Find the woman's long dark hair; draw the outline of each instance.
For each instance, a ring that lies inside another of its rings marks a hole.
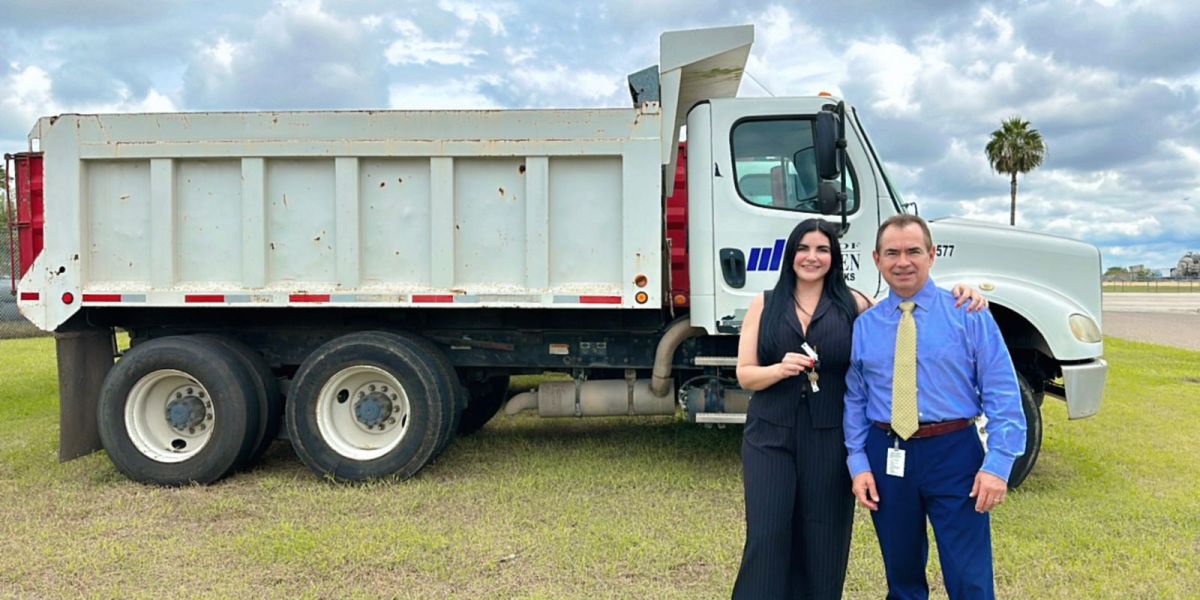
[[[843,277],[843,257],[835,226],[821,219],[813,218],[800,222],[788,236],[784,250],[779,278],[765,305],[759,327],[760,348],[781,348],[785,330],[784,321],[787,317],[786,311],[794,311],[796,303],[795,292],[797,279],[793,265],[799,243],[805,235],[813,231],[819,231],[827,237],[830,243],[831,259],[830,269],[824,277],[822,296],[823,301],[832,302],[834,308],[852,322],[858,314],[857,305]]]

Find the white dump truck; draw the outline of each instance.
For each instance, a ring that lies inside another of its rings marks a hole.
[[[341,480],[414,475],[457,435],[475,431],[499,411],[512,374],[560,372],[573,376],[510,399],[509,411],[532,407],[545,417],[682,414],[691,423],[742,423],[749,395],[737,387],[733,372],[741,319],[753,295],[775,284],[786,235],[799,220],[821,215],[840,224],[849,284],[872,297],[887,293],[870,255],[878,223],[904,209],[855,111],[833,97],[735,98],[754,32],[744,26],[662,34],[660,64],[629,76],[632,108],[587,110],[388,111],[64,115],[41,118],[31,130],[29,151],[12,157],[18,207],[14,227],[22,247],[17,300],[24,316],[56,335],[61,397],[61,460],[104,449],[123,474],[156,484],[207,483],[251,465],[273,439],[284,436],[315,473]],[[1028,446],[1012,477],[1015,485],[1030,471],[1039,453],[1043,393],[1064,396],[1071,419],[1098,412],[1107,368],[1102,358],[1099,252],[1088,244],[998,225],[946,219],[933,221],[938,284],[968,283],[985,292],[1017,364],[1030,432]],[[132,346],[115,361],[114,330],[129,331]]]

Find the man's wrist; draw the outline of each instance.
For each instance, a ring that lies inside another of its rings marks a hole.
[[[862,473],[870,471],[870,465],[865,451],[859,450],[848,455],[847,463],[850,473],[852,479]]]
[[[1007,483],[1014,463],[1015,463],[1015,457],[1003,455],[993,451],[987,453],[980,471],[988,473],[997,477],[1003,480]]]

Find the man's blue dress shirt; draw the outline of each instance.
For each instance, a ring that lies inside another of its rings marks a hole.
[[[917,304],[913,314],[917,331],[917,377],[918,421],[928,423],[987,416],[988,449],[981,469],[1007,481],[1014,461],[1024,452],[1026,426],[1019,389],[1011,359],[999,329],[989,311],[971,312],[954,306],[955,300],[950,292],[936,287],[931,278],[911,300]],[[892,387],[896,332],[901,314],[899,303],[905,300],[894,293],[855,320],[850,367],[846,375],[847,391],[845,396],[844,431],[851,477],[870,470],[865,448],[867,433],[873,422],[891,422]]]

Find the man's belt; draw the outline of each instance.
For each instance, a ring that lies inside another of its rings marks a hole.
[[[934,423],[920,424],[917,430],[909,439],[918,438],[927,438],[955,432],[969,427],[974,421],[973,419],[959,419]],[[874,422],[875,426],[891,433],[891,424],[886,422]]]

